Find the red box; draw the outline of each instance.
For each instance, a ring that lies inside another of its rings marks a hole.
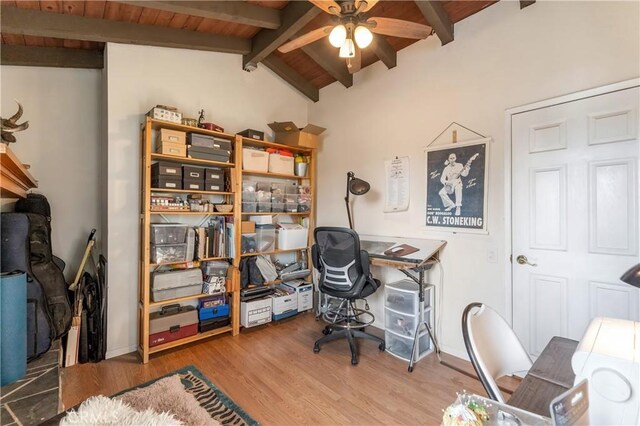
[[[176,327],[166,331],[156,333],[149,336],[149,346],[151,347],[166,343],[177,340],[187,337],[192,336],[197,334],[198,330],[198,323],[185,326],[176,326]]]

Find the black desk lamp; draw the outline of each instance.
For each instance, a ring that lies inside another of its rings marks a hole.
[[[622,281],[630,285],[635,287],[640,288],[640,263],[627,270],[620,278]]]
[[[362,195],[366,193],[370,190],[370,184],[362,179],[356,178],[353,172],[349,171],[347,174],[347,184],[345,200],[349,223],[350,229],[353,229],[353,227],[349,201],[350,194],[357,195]]]

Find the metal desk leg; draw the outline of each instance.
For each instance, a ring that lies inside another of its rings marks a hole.
[[[418,320],[414,336],[410,360],[408,368],[408,372],[412,372],[415,361],[417,357],[417,343],[419,339],[419,335],[421,324]]]

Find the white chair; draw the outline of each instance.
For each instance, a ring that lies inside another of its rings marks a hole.
[[[503,403],[506,402],[496,382],[500,377],[517,373],[525,373],[532,367],[532,362],[516,335],[505,320],[496,312],[489,307],[481,303],[471,303],[464,310],[462,320],[462,327],[464,342],[472,364],[490,399]]]

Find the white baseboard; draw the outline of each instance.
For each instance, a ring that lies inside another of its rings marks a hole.
[[[114,358],[115,357],[137,351],[137,345],[133,345],[131,346],[125,347],[112,350],[108,350],[106,353],[106,359]]]
[[[442,350],[440,351],[456,357],[460,358],[464,360],[469,361],[469,359],[468,355],[466,351],[461,351],[452,347],[442,345],[440,349]]]

